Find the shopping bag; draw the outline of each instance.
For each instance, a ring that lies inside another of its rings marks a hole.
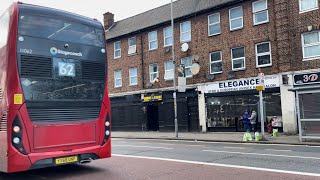
[[[259,132],[255,132],[255,141],[260,141],[262,138],[260,133]]]
[[[278,137],[278,129],[273,129],[273,135],[274,137]]]
[[[252,137],[250,133],[246,132],[243,137],[243,141],[252,141]]]

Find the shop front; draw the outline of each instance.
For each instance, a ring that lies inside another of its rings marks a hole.
[[[217,82],[205,86],[204,90],[205,94],[206,116],[207,127],[208,131],[245,131],[242,121],[242,117],[246,111],[256,111],[259,118],[260,111],[259,106],[259,95],[255,85],[259,84],[259,78],[255,77],[250,78]],[[266,89],[263,93],[264,101],[265,127],[273,121],[274,125],[277,121],[276,127],[277,125],[281,132],[282,127],[281,118],[282,119],[280,85],[278,75],[265,76],[265,85]],[[258,122],[261,122],[260,117]]]

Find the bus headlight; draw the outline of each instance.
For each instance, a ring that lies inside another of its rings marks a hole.
[[[14,126],[13,128],[13,132],[18,133],[20,132],[20,127],[18,126]]]
[[[20,139],[18,137],[14,137],[13,140],[13,141],[15,144],[19,144],[20,143]]]

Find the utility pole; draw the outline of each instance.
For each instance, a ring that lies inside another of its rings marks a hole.
[[[172,58],[174,67],[173,70],[173,77],[174,91],[173,95],[174,103],[174,114],[175,132],[175,136],[178,137],[178,127],[177,110],[177,97],[176,90],[177,92],[176,83],[176,65],[175,58],[174,43],[175,45],[174,36],[174,25],[173,8],[173,0],[171,0],[171,19],[172,37]]]
[[[257,84],[257,89],[259,92],[259,105],[260,113],[259,111],[261,122],[261,130],[262,138],[266,137],[265,136],[264,127],[264,112],[263,91],[265,88],[264,84],[264,80],[265,78],[264,73],[262,73],[260,68],[259,67],[259,72],[258,77],[259,75],[259,81],[260,81],[258,85]]]

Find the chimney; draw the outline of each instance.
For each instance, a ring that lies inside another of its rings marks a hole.
[[[114,14],[113,14],[109,12],[108,12],[104,14],[103,13],[104,19],[104,26],[105,30],[108,30],[114,23]]]

